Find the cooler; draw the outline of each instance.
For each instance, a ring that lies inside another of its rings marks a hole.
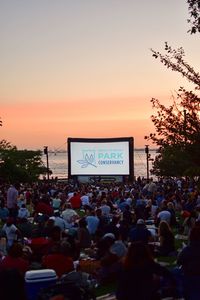
[[[36,300],[39,292],[40,292],[40,290],[56,283],[57,279],[57,276],[55,271],[51,269],[43,269],[41,270],[37,270],[27,271],[25,274],[25,284],[28,300]]]

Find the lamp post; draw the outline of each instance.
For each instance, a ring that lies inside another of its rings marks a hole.
[[[49,182],[49,165],[48,152],[48,146],[44,146],[44,154],[46,155],[47,169],[47,179]]]
[[[149,180],[149,155],[150,157],[149,152],[149,145],[145,145],[146,160],[147,170],[147,180]]]
[[[185,146],[187,142],[186,130],[187,126],[187,114],[186,109],[183,110],[184,114],[184,136]]]

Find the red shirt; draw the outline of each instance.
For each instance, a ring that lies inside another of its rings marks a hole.
[[[56,273],[58,277],[60,277],[65,273],[67,273],[73,270],[74,270],[73,259],[70,257],[69,257],[62,254],[56,253],[55,254],[51,254],[44,256],[42,262],[44,266],[44,267],[55,270]]]
[[[1,261],[0,265],[0,269],[18,269],[23,275],[29,268],[29,262],[24,259],[20,257],[16,258],[14,258],[8,255]]]
[[[80,208],[81,204],[81,199],[79,194],[76,195],[71,197],[70,200],[71,205],[73,209],[77,209]]]
[[[35,208],[36,213],[40,213],[50,216],[54,215],[53,214],[53,208],[49,205],[43,202],[39,202],[36,207],[36,210]]]

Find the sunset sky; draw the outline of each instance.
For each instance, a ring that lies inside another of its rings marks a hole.
[[[182,85],[187,86],[187,82],[180,75],[165,69],[161,63],[152,58],[150,48],[163,51],[165,41],[176,48],[182,46],[186,53],[186,59],[196,70],[200,69],[200,62],[199,58],[200,48],[199,36],[187,33],[189,27],[187,23],[188,13],[186,0],[44,0],[1,0],[0,5],[0,97],[1,107],[0,114],[3,125],[0,129],[0,139],[5,139],[9,141],[20,149],[43,149],[44,144],[53,149],[65,148],[65,144],[68,137],[111,137],[134,136],[136,147],[143,147],[146,143],[143,137],[154,130],[149,116],[153,113],[150,102],[151,97],[159,98],[166,105],[171,103],[172,94]]]

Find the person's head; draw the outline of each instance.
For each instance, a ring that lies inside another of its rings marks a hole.
[[[128,249],[127,255],[125,257],[124,262],[124,266],[126,269],[130,269],[136,267],[144,267],[153,261],[153,258],[150,250],[149,247],[142,242],[135,242],[131,243]]]
[[[46,227],[50,228],[54,227],[55,220],[50,218],[49,218],[46,223]]]
[[[67,203],[65,207],[67,209],[72,209],[72,207],[70,203]]]
[[[144,227],[145,225],[145,221],[142,219],[138,219],[136,225],[137,223],[137,227]]]
[[[56,217],[60,217],[60,213],[59,210],[55,210],[54,213],[55,218]]]
[[[162,236],[168,233],[169,232],[171,232],[171,229],[168,223],[169,222],[167,222],[163,220],[163,222],[162,220],[159,224],[158,230],[159,234],[160,235]]]
[[[14,218],[12,217],[8,217],[6,221],[6,225],[10,227],[14,222]]]
[[[65,241],[62,241],[60,245],[60,253],[66,256],[71,256],[71,249],[72,251],[71,247],[72,248],[69,242]]]
[[[106,205],[107,203],[107,201],[105,197],[101,202],[101,205]]]
[[[118,224],[119,220],[120,220],[120,216],[116,215],[113,215],[111,223],[114,225]]]
[[[99,207],[96,211],[96,215],[97,217],[101,217],[102,215],[102,211]]]
[[[171,210],[174,210],[174,204],[172,202],[168,202],[167,204],[167,208]]]
[[[161,205],[161,210],[166,210],[167,208],[167,202],[164,198],[164,200],[162,200]]]
[[[60,227],[58,226],[53,226],[51,230],[50,236],[52,240],[56,242],[61,240],[61,233],[62,231]]]

